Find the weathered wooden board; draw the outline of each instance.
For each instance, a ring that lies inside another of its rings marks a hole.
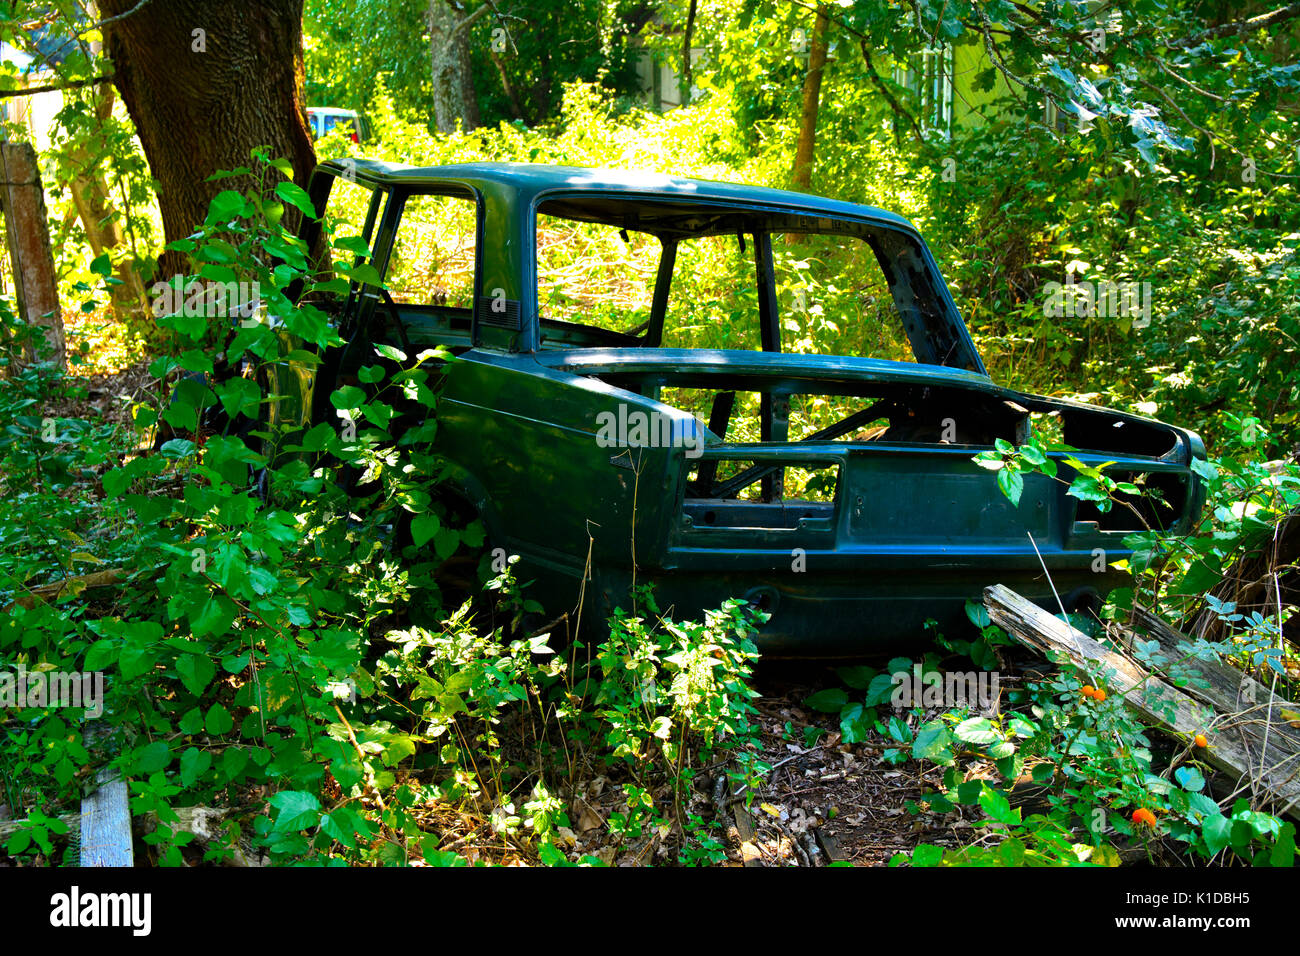
[[[111,769],[105,768],[98,773],[95,790],[83,798],[81,808],[81,851],[80,862],[82,867],[129,867],[134,866],[131,823],[126,783]],[[101,737],[94,729],[88,729],[85,734],[88,747],[93,746]]]
[[[1192,639],[1174,629],[1161,619],[1147,610],[1138,608],[1134,611],[1135,630],[1158,642],[1163,653],[1204,678],[1210,686],[1204,687],[1193,685],[1184,688],[1186,692],[1220,710],[1231,712],[1268,702],[1271,695],[1270,688],[1219,660],[1205,661],[1190,657],[1188,647]],[[1275,719],[1282,725],[1279,730],[1296,742],[1296,747],[1300,750],[1300,732],[1288,726],[1279,713]],[[1286,709],[1293,712],[1300,710],[1300,704],[1276,697],[1271,704],[1277,710]]]
[[[11,820],[0,822],[0,843],[5,842],[29,822],[25,820]],[[76,824],[79,819],[78,814],[73,813],[59,814],[59,819],[70,827]]]
[[[1268,696],[1265,692],[1258,706],[1239,712],[1234,708],[1221,714],[1210,704],[1166,683],[1124,654],[1111,650],[1004,586],[986,588],[984,602],[992,620],[1025,645],[1049,657],[1063,654],[1100,686],[1104,684],[1109,692],[1121,694],[1127,705],[1158,727],[1186,742],[1197,734],[1205,734],[1210,746],[1197,750],[1197,757],[1216,769],[1235,776],[1242,787],[1268,792],[1277,811],[1300,819],[1300,750],[1290,749],[1291,735],[1284,721],[1267,719],[1264,712]]]

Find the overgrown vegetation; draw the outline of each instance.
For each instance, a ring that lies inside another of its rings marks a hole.
[[[265,310],[234,325],[182,312],[155,316],[141,299],[164,238],[142,154],[120,106],[87,91],[70,93],[45,163],[64,303],[81,301],[130,359],[145,359],[155,388],[121,416],[62,413],[89,405],[79,362],[102,360],[102,335],[76,353],[69,373],[20,358],[39,343],[0,297],[0,662],[6,670],[104,671],[110,737],[91,751],[78,712],[34,705],[6,712],[0,761],[4,805],[24,821],[3,849],[13,860],[47,864],[72,853],[72,836],[60,818],[108,758],[131,783],[132,813],[153,819],[146,840],[159,864],[264,855],[271,863],[718,863],[735,856],[710,795],[724,779],[730,792],[755,789],[768,765],[757,755],[751,639],[763,616],[736,601],[698,621],[673,621],[648,593],[631,594],[597,646],[565,641],[480,526],[443,492],[444,463],[429,451],[446,352],[406,355],[387,345],[330,398],[339,421],[297,431],[265,428],[266,374],[291,347],[260,317],[275,314],[306,352],[336,341],[323,313],[289,298],[294,281],[341,289],[364,250],[341,224],[333,277],[309,276],[306,251],[280,221],[311,206],[282,161],[257,152],[248,191],[221,191],[191,237],[165,247],[185,259],[188,274],[212,282],[258,283]],[[932,245],[995,380],[1025,390],[1072,396],[1163,417],[1202,432],[1212,460],[1197,467],[1207,486],[1202,522],[1187,536],[1152,531],[1130,537],[1132,588],[1113,594],[1094,630],[1145,605],[1174,623],[1209,617],[1220,626],[1188,654],[1226,660],[1275,682],[1294,700],[1298,669],[1287,631],[1293,567],[1275,567],[1272,609],[1242,609],[1215,591],[1300,505],[1295,344],[1300,333],[1294,35],[1236,33],[1177,5],[1133,4],[1116,13],[1124,43],[1099,52],[1076,39],[1057,42],[1051,21],[1007,4],[838,4],[819,127],[814,192],[869,203],[912,217]],[[1237,795],[1216,800],[1194,738],[1172,751],[1122,707],[1123,686],[1064,666],[1005,692],[999,712],[892,704],[893,674],[963,661],[996,671],[1008,641],[975,606],[969,635],[918,635],[935,649],[881,668],[846,667],[810,703],[842,746],[877,745],[891,767],[943,766],[943,784],[913,809],[970,818],[981,829],[967,846],[914,848],[911,865],[1115,865],[1123,859],[1290,866],[1295,825]],[[367,48],[331,19],[342,6],[314,1],[308,8],[310,90],[366,112],[374,139],[359,146],[334,136],[318,144],[322,157],[351,153],[417,165],[488,159],[632,168],[773,186],[788,185],[798,127],[803,65],[792,32],[810,26],[802,4],[698,5],[697,42],[706,52],[687,108],[660,113],[635,104],[631,36],[638,11],[589,3],[593,34],[585,22],[544,71],[528,67],[554,40],[546,31],[523,32],[507,10],[508,61],[486,15],[473,28],[476,75],[539,76],[536,88],[484,92],[483,115],[498,122],[434,133],[413,7],[390,17],[392,4],[344,5]],[[973,88],[989,94],[980,122],[945,137],[916,123],[924,108],[883,64],[892,55],[900,64],[939,39],[980,43],[995,31],[1007,58],[985,66]],[[778,248],[783,300],[801,301],[793,333],[798,349],[861,352],[845,315],[868,293],[834,251]],[[1079,292],[1081,306],[1056,315],[1046,304],[1048,283],[1150,283],[1150,316],[1105,314]],[[980,457],[1013,501],[1026,480],[1055,479],[1049,432]],[[1106,511],[1150,491],[1113,480],[1102,468],[1077,467],[1069,493]],[[700,304],[726,299],[722,255],[690,261],[691,298]],[[223,808],[221,837],[198,844],[175,808]],[[1051,5],[1061,37],[1084,37],[1101,22],[1086,5]],[[69,83],[88,82],[103,62],[88,48],[59,65]],[[673,63],[681,38],[667,30],[642,35],[657,64]],[[728,347],[728,323],[697,323],[690,345]],[[1027,780],[1043,790],[1040,813],[1012,807],[1015,788]],[[564,264],[592,286],[601,281],[601,256]],[[241,373],[210,386],[204,376],[220,361]],[[591,808],[592,792],[617,792],[612,814]],[[664,21],[683,24],[686,4],[661,4]],[[78,202],[98,196],[98,214],[78,216]],[[215,433],[205,427],[218,409],[232,424]]]
[[[384,345],[360,374],[364,386],[343,386],[331,396],[341,421],[293,434],[259,426],[266,367],[287,357],[282,340],[269,322],[180,313],[162,318],[173,348],[151,370],[174,383],[163,406],[134,409],[136,431],[23,415],[64,381],[38,362],[0,384],[11,421],[4,446],[5,516],[1,647],[11,668],[110,672],[103,704],[119,771],[131,782],[133,812],[158,817],[146,839],[163,865],[183,863],[193,835],[173,828],[176,806],[270,807],[228,818],[223,838],[203,847],[202,859],[218,862],[245,845],[277,861],[457,865],[469,859],[568,862],[574,839],[568,814],[576,784],[601,774],[626,792],[626,810],[609,820],[614,851],[628,845],[644,858],[660,847],[682,862],[706,861],[719,843],[692,807],[697,775],[729,774],[741,782],[760,771],[746,751],[754,628],[762,616],[733,601],[696,624],[663,617],[645,592],[638,616],[619,614],[600,647],[571,642],[559,654],[527,623],[540,606],[525,596],[507,561],[482,553],[482,527],[461,522],[438,490],[443,464],[427,450],[435,420],[395,433],[404,415],[436,411],[439,351],[408,358]],[[178,245],[198,275],[216,282],[258,282],[263,302],[307,347],[325,347],[336,335],[318,309],[291,304],[284,291],[296,280],[345,286],[353,268],[337,262],[338,279],[312,280],[301,243],[279,225],[286,204],[311,212],[304,192],[281,177],[281,162],[255,155],[263,188],[249,193],[221,192],[196,236]],[[8,853],[50,859],[57,849],[42,828],[43,812],[68,804],[97,764],[80,739],[81,708],[58,712],[34,704],[6,720],[3,770],[7,805],[32,824],[9,839]],[[441,582],[458,557],[481,558],[482,590],[453,605]],[[246,371],[211,388],[196,373],[211,372],[214,356]],[[218,404],[230,418],[225,432],[208,434],[198,424]],[[54,601],[30,593],[33,581],[63,583]],[[358,238],[336,236],[339,255],[357,251]],[[160,426],[189,436],[150,443]]]

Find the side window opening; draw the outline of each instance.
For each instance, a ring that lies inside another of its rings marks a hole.
[[[536,235],[539,317],[545,322],[587,327],[630,337],[642,337],[648,329],[656,277],[663,252],[662,241],[647,232],[629,230],[605,223],[579,221],[538,213]]]
[[[907,335],[887,276],[871,243],[857,237],[832,233],[786,233],[772,236],[773,258],[782,331],[782,350],[803,354],[824,353],[861,356],[903,362],[916,362],[916,356]]]
[[[331,258],[350,267],[374,266],[368,277],[364,269],[349,285],[347,292],[313,292],[310,301],[334,315],[344,338],[350,339],[354,328],[374,326],[369,336],[403,346],[445,340],[454,347],[467,347],[473,318],[478,266],[478,199],[470,193],[392,193],[339,176],[332,181],[323,224]],[[385,277],[383,290],[374,285],[376,273]]]
[[[941,290],[935,284],[917,242],[899,230],[851,220],[680,203],[581,196],[543,201],[536,215],[537,294],[542,348],[658,346],[666,348],[758,351],[764,348],[801,354],[829,354],[944,365],[964,350]],[[768,292],[765,250],[770,247],[775,341],[765,339]]]
[[[468,317],[474,308],[478,245],[478,205],[472,197],[458,194],[411,194],[405,198],[386,274],[386,285],[395,304],[454,311]]]

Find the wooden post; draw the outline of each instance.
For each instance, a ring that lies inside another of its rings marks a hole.
[[[30,327],[43,327],[50,352],[49,359],[66,368],[66,348],[44,198],[35,149],[28,143],[0,142],[0,207],[4,214],[8,253],[14,276],[19,318]],[[26,350],[27,361],[33,361],[35,356],[30,347]]]

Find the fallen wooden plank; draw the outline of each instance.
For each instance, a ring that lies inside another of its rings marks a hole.
[[[734,803],[732,809],[740,842],[740,853],[744,867],[763,867],[764,865],[758,846],[758,836],[752,816],[744,805],[743,798]]]
[[[1204,681],[1204,685],[1191,681],[1178,688],[1235,719],[1221,728],[1222,732],[1236,734],[1243,749],[1252,754],[1256,770],[1276,765],[1290,767],[1294,772],[1300,765],[1294,757],[1300,753],[1300,728],[1291,726],[1300,705],[1277,696],[1271,688],[1218,659],[1202,660],[1191,656],[1192,639],[1174,629],[1153,613],[1139,608],[1134,611],[1134,628],[1158,643],[1162,654],[1185,673],[1189,672]],[[1261,727],[1267,724],[1267,750],[1263,749],[1262,735],[1249,732],[1250,728]]]
[[[1204,679],[1210,686],[1189,685],[1182,690],[1225,712],[1231,712],[1267,702],[1271,695],[1270,688],[1218,659],[1202,660],[1190,656],[1189,646],[1192,639],[1171,627],[1161,619],[1147,610],[1139,608],[1134,611],[1135,630],[1158,642],[1162,653]],[[1279,730],[1296,741],[1296,748],[1300,750],[1300,733],[1289,726],[1279,712],[1275,718],[1281,726]],[[1279,711],[1284,708],[1293,712],[1300,711],[1300,705],[1276,696],[1272,706]]]
[[[824,827],[814,828],[814,834],[816,841],[825,857],[826,864],[843,861],[847,858],[842,842],[837,834],[828,832]]]
[[[91,573],[29,588],[26,593],[14,599],[4,610],[17,605],[32,610],[38,600],[43,601],[56,600],[66,592],[75,595],[86,589],[110,587],[124,578],[125,572],[121,567]]]
[[[1186,743],[1199,733],[1208,737],[1209,747],[1196,750],[1196,756],[1210,766],[1269,794],[1278,811],[1300,819],[1300,752],[1284,749],[1290,738],[1278,734],[1278,727],[1264,718],[1263,705],[1240,712],[1218,713],[1215,708],[1166,683],[1124,654],[1110,649],[1004,586],[998,585],[985,589],[984,602],[992,620],[1020,642],[1054,660],[1062,656],[1089,676],[1090,681],[1122,696],[1128,706],[1165,732],[1172,733]]]
[[[84,867],[133,867],[133,849],[127,785],[113,769],[106,767],[98,772],[95,790],[83,798],[81,806],[81,849],[80,864]],[[97,729],[87,729],[85,736],[88,748],[103,736]]]
[[[21,820],[11,820],[0,822],[0,843],[4,843],[14,834],[27,825],[28,819]],[[58,815],[58,819],[69,826],[76,824],[79,819],[79,815],[75,813],[65,813]]]

